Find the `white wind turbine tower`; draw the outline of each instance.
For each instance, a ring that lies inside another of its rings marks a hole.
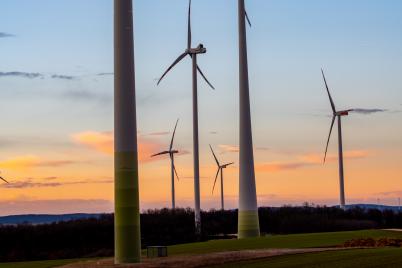
[[[191,0],[189,0],[188,17],[187,49],[177,58],[165,72],[159,80],[158,85],[168,72],[178,63],[188,55],[192,60],[192,81],[193,115],[193,143],[194,165],[194,178],[195,218],[195,231],[197,236],[201,235],[200,191],[199,172],[199,150],[198,127],[198,109],[197,76],[197,70],[203,78],[212,89],[215,89],[212,85],[207,79],[199,67],[197,63],[197,54],[202,54],[206,53],[206,49],[201,43],[195,48],[191,48]]]
[[[329,90],[327,82],[323,70],[321,69],[322,74],[330,102],[333,113],[331,125],[328,138],[327,140],[325,153],[324,158],[324,163],[325,163],[328,147],[333,127],[336,117],[338,122],[338,149],[339,157],[338,155],[339,161],[339,172],[340,194],[340,208],[345,209],[345,202],[344,179],[343,156],[342,134],[341,121],[341,116],[347,116],[352,109],[347,110],[337,111]]]
[[[245,7],[244,0],[238,0],[239,53],[239,110],[240,114],[239,157],[239,197],[238,220],[238,238],[258,237],[260,233],[258,212],[256,188],[253,151],[252,134],[251,121],[248,72],[247,46],[246,29],[246,18],[249,22]]]
[[[213,194],[214,190],[219,173],[220,173],[221,177],[221,210],[224,210],[224,192],[223,173],[223,169],[224,169],[233,164],[235,163],[233,162],[221,165],[218,160],[211,146],[212,145],[209,145],[212,153],[216,162],[218,169],[216,174],[212,191]]]
[[[170,144],[169,149],[168,151],[163,151],[159,153],[153,155],[150,157],[153,157],[161,155],[169,154],[169,155],[171,162],[171,185],[172,205],[172,209],[175,209],[175,174],[178,180],[179,179],[174,163],[174,154],[176,154],[180,151],[176,150],[173,150],[173,146],[175,134],[177,126],[179,119],[177,119],[174,129]]]
[[[135,81],[134,52],[133,15],[132,0],[114,0],[114,7],[114,117],[114,140],[115,198],[114,224],[115,234],[115,264],[140,262],[141,254],[140,215],[138,172],[137,130],[136,121]]]

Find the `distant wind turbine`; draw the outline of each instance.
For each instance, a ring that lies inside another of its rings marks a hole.
[[[172,204],[172,209],[175,209],[175,174],[178,180],[179,179],[174,163],[174,154],[178,153],[180,151],[176,150],[173,150],[173,144],[176,130],[179,119],[177,119],[174,129],[170,144],[169,149],[168,151],[163,151],[159,153],[153,155],[150,157],[153,157],[161,155],[169,154],[169,155],[171,162],[171,186]]]
[[[344,179],[343,156],[342,134],[341,121],[341,116],[347,116],[353,109],[338,111],[336,111],[335,105],[331,96],[327,82],[323,70],[321,69],[322,74],[330,102],[333,113],[331,125],[328,138],[327,140],[325,153],[324,158],[324,163],[325,163],[330,139],[332,131],[336,117],[338,120],[338,149],[339,157],[338,155],[339,161],[339,172],[340,192],[340,208],[345,209],[345,200],[344,183]]]
[[[197,70],[203,78],[212,89],[215,89],[212,85],[207,79],[201,70],[197,63],[197,54],[202,54],[206,53],[206,48],[200,43],[197,48],[191,48],[192,35],[191,32],[191,0],[190,0],[188,10],[188,24],[187,43],[187,47],[185,51],[179,56],[163,74],[159,80],[157,84],[159,84],[168,72],[178,63],[187,56],[191,56],[189,57],[192,58],[192,84],[193,106],[193,142],[194,164],[194,180],[195,202],[195,231],[197,236],[201,236],[201,223],[200,200],[200,193],[199,170],[199,150],[198,127],[198,109],[197,76]]]
[[[223,176],[223,169],[224,169],[233,164],[235,163],[233,162],[221,165],[218,160],[211,146],[212,145],[209,145],[214,158],[218,167],[217,173],[216,174],[212,191],[213,194],[214,190],[219,173],[221,174],[221,210],[224,210],[224,195]]]

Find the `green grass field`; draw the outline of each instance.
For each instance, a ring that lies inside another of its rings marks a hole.
[[[2,263],[0,263],[0,268],[48,268],[60,266],[75,262],[87,260],[85,259],[67,259],[65,260],[52,260],[42,261],[22,262]]]
[[[175,255],[192,254],[199,254],[226,251],[231,251],[249,249],[280,248],[302,248],[329,247],[343,244],[347,240],[355,238],[380,238],[385,237],[402,239],[402,232],[398,232],[378,230],[365,230],[361,231],[321,233],[282,235],[271,235],[259,238],[239,240],[235,239],[229,240],[216,240],[198,243],[185,244],[170,246],[168,249],[169,256]],[[383,248],[381,249],[352,250],[318,253],[311,253],[277,257],[257,261],[243,262],[236,264],[231,264],[225,267],[334,267],[339,268],[344,267],[402,267],[402,249]],[[0,263],[0,268],[44,268],[55,267],[70,263],[81,261],[83,259],[73,259],[69,260],[61,260],[32,262]],[[389,264],[390,266],[372,266],[376,264]],[[391,265],[393,261],[399,261],[396,266]],[[367,266],[355,266],[361,263],[370,265]]]
[[[225,251],[229,251],[249,249],[278,248],[303,248],[326,247],[334,246],[343,244],[346,240],[357,238],[381,238],[383,237],[398,238],[402,239],[402,232],[398,232],[379,230],[365,230],[361,231],[340,232],[320,233],[302,234],[280,235],[271,235],[259,238],[238,240],[234,239],[230,240],[215,240],[206,242],[198,243],[185,244],[170,246],[168,249],[169,255],[186,254],[198,254]]]
[[[264,259],[251,261],[247,261],[235,263],[229,263],[225,265],[215,266],[210,266],[207,268],[263,268],[267,267],[272,268],[312,268],[316,267],[335,268],[341,268],[376,267],[380,268],[402,267],[402,249],[398,248],[381,248],[379,249],[356,249],[328,252],[300,254],[285,256],[280,256]]]

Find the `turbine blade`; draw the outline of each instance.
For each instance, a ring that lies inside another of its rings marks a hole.
[[[247,21],[249,25],[249,27],[252,27],[251,22],[248,15],[246,11],[245,12],[245,16]]]
[[[212,191],[212,195],[213,194],[216,183],[219,173],[221,169],[220,167],[219,167],[216,174],[213,187]]]
[[[197,69],[198,71],[209,86],[214,90],[215,90],[214,86],[210,83],[202,71],[198,65],[197,63]]]
[[[234,164],[234,162],[230,162],[232,163],[229,163],[225,165],[226,167]]]
[[[191,29],[191,0],[189,0],[188,15],[188,36],[187,45],[187,49],[190,49],[191,47],[192,36]]]
[[[327,92],[329,97],[332,110],[334,114],[336,113],[336,109],[332,98],[330,93],[329,88],[327,84],[327,83],[324,73],[323,69],[321,69],[322,74],[325,84]]]
[[[335,120],[336,117],[334,116],[333,115],[331,125],[328,138],[327,140],[325,153],[324,158],[324,162],[325,164],[327,152],[330,139],[333,127]]]
[[[218,166],[219,168],[220,166],[220,164],[210,144],[209,146],[216,162]]]
[[[176,176],[178,181],[179,181],[179,177],[176,169],[174,163],[173,166],[174,172]]]
[[[162,80],[170,70],[186,56],[187,56],[187,54],[189,53],[185,52],[179,56],[163,74],[159,80],[158,79],[157,85],[159,85]]]
[[[152,157],[159,156],[160,155],[169,154],[169,151],[165,151],[152,155],[150,156]]]
[[[177,126],[179,119],[177,119],[174,129],[170,145],[169,150],[170,152],[172,150],[174,139],[175,134]]]
[[[8,184],[10,183],[2,177],[0,177],[1,181],[2,180]]]

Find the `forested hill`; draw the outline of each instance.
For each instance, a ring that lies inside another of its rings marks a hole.
[[[0,224],[6,225],[29,224],[45,224],[59,222],[64,221],[68,221],[80,219],[98,218],[103,214],[93,214],[78,213],[74,214],[63,214],[59,215],[45,214],[34,214],[20,215],[16,215],[4,216],[0,217]]]

